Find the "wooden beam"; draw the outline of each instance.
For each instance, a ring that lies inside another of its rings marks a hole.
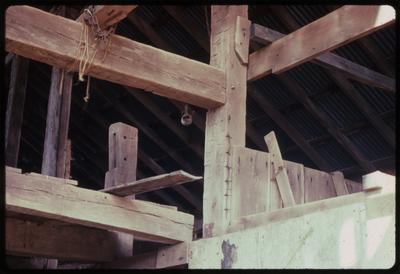
[[[188,262],[188,243],[185,242],[174,245],[166,247],[160,247],[156,250],[152,252],[149,252],[133,256],[133,257],[124,259],[116,260],[112,262],[103,264],[99,267],[102,269],[159,269],[175,267],[187,264]]]
[[[248,80],[254,80],[260,78],[270,73],[279,74],[295,66],[308,61],[316,56],[339,47],[350,42],[369,34],[393,23],[395,19],[395,10],[390,6],[386,5],[376,6],[347,5],[287,35],[270,45],[251,54],[249,59]]]
[[[330,70],[337,71],[345,76],[365,84],[395,93],[396,88],[394,79],[353,62],[336,54],[328,52],[317,56],[313,59],[309,61]],[[268,45],[273,42],[284,37],[286,35],[266,27],[253,23],[251,29],[251,38],[252,40],[264,45]]]
[[[210,64],[225,71],[226,101],[225,106],[207,111],[206,122],[204,169],[203,218],[203,237],[210,237],[224,233],[224,229],[229,223],[232,213],[231,209],[232,159],[232,146],[245,147],[246,125],[246,85],[247,65],[242,63],[236,53],[234,39],[238,17],[243,17],[243,21],[247,21],[247,26],[243,26],[240,34],[249,40],[250,23],[248,19],[248,6],[218,6],[211,6],[211,29]]]
[[[88,75],[120,84],[143,89],[164,96],[205,108],[211,108],[223,105],[225,101],[224,81],[225,77],[224,72],[215,67],[145,45],[117,35],[112,35],[112,42],[108,48],[106,56],[104,49],[99,48],[90,68]],[[7,9],[6,22],[6,50],[41,62],[75,71],[78,70],[79,59],[76,55],[81,29],[80,23],[27,6],[14,6]],[[89,51],[93,54],[94,49],[91,44]],[[63,33],[62,37],[58,33]]]
[[[39,257],[44,257],[58,259],[84,261],[95,262],[112,261],[113,259],[121,257],[120,243],[115,233],[103,230],[77,225],[73,225],[57,221],[48,220],[44,221],[25,220],[6,217],[5,221],[5,244],[6,254],[13,255]]]
[[[337,172],[331,172],[333,182],[334,184],[337,195],[337,196],[350,194],[349,193],[349,192],[347,189],[347,188],[344,177],[342,172],[335,171]]]
[[[33,176],[14,173],[6,173],[6,211],[62,221],[102,229],[128,233],[139,239],[164,243],[168,244],[191,240],[194,220],[192,215],[187,214],[137,200],[133,200],[91,190],[79,188],[71,185],[45,181]]]
[[[272,131],[264,137],[266,143],[268,148],[268,150],[271,156],[271,163],[273,167],[272,172],[271,178],[275,177],[278,186],[279,192],[283,202],[284,207],[288,207],[292,206],[296,204],[291,188],[286,168],[284,167],[284,163],[281,155],[277,139],[274,132]]]
[[[104,29],[117,23],[121,21],[132,11],[138,6],[136,5],[96,5],[94,6],[93,7],[93,13],[96,17],[97,20],[100,27],[100,28]],[[76,21],[80,21],[85,19],[85,14],[81,14]]]
[[[328,162],[323,158],[319,154],[309,143],[289,122],[284,115],[279,112],[261,93],[255,86],[256,85],[249,84],[249,94],[254,98],[254,102],[260,106],[267,114],[297,145],[310,159],[318,168],[324,171],[330,170],[331,168]]]
[[[65,173],[66,148],[68,136],[69,122],[70,106],[71,102],[72,82],[73,75],[64,70],[53,67],[52,72],[51,83],[48,103],[46,125],[46,131],[45,135],[42,168],[41,174],[58,177],[64,177]]]
[[[109,193],[120,196],[126,196],[148,192],[181,184],[201,179],[202,177],[198,176],[194,176],[185,172],[180,170],[169,173],[150,177],[136,181],[122,184],[117,186],[106,188],[100,191],[104,192]]]
[[[24,106],[26,89],[28,76],[29,60],[26,59],[20,56],[14,56],[11,69],[11,76],[7,103],[5,127],[5,161],[7,165],[17,167],[19,151],[21,134],[21,128],[23,120]]]

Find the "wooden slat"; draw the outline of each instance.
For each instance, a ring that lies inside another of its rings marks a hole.
[[[392,92],[395,92],[395,81],[394,79],[353,62],[345,58],[333,53],[328,52],[317,56],[311,60],[311,62],[331,70],[337,71],[341,73],[345,76],[368,85]],[[252,40],[264,45],[268,45],[273,42],[285,36],[284,34],[263,26],[253,23],[251,27],[251,38]]]
[[[277,183],[284,207],[292,206],[296,204],[290,184],[286,169],[282,158],[278,143],[274,132],[272,131],[264,137],[266,143],[270,154],[271,154],[271,163],[273,174],[271,174],[271,178],[276,178]]]
[[[145,45],[117,35],[112,35],[112,42],[108,49],[103,63],[104,49],[99,48],[89,71],[88,75],[120,84],[140,88],[164,96],[205,108],[210,108],[222,105],[225,101],[225,76],[223,71],[215,67]],[[7,9],[6,22],[6,50],[44,63],[77,71],[79,62],[76,51],[79,44],[79,39],[81,31],[81,23],[44,12],[28,6],[14,6]],[[94,48],[90,45],[90,55],[92,55]]]
[[[96,17],[100,27],[103,29],[115,24],[122,20],[133,10],[138,6],[136,5],[97,5],[95,6],[94,7],[94,14]],[[77,20],[82,20],[84,17],[84,15],[80,15]]]
[[[202,177],[198,176],[194,176],[182,170],[178,170],[170,173],[150,177],[136,181],[122,184],[116,186],[103,189],[102,192],[110,193],[119,196],[128,196],[130,195],[144,193],[185,183],[201,179]]]
[[[103,229],[133,234],[136,238],[164,243],[174,243],[191,240],[194,220],[192,215],[168,209],[141,201],[124,198],[109,194],[77,187],[61,183],[44,181],[39,178],[15,173],[6,173],[6,211],[46,218]]]
[[[97,229],[55,221],[46,220],[36,221],[16,219],[7,217],[5,223],[5,246],[7,254],[14,255],[37,257],[43,257],[68,260],[87,261],[97,262],[110,261],[116,258],[120,257],[119,241],[115,233]]]
[[[304,168],[304,177],[305,199],[305,203],[335,197],[336,193],[332,178],[330,174],[313,169],[309,168]]]
[[[288,161],[284,161],[284,165],[287,171],[288,176],[290,185],[291,187],[296,204],[303,204],[304,202],[304,167],[302,164]]]
[[[331,172],[333,183],[334,183],[334,187],[336,191],[337,196],[350,194],[349,193],[349,191],[347,189],[344,178],[343,173],[335,171],[337,172]]]
[[[21,134],[21,130],[23,118],[25,97],[28,76],[29,60],[26,59],[20,56],[14,56],[12,63],[11,69],[9,89],[7,104],[5,126],[5,161],[7,165],[15,167],[17,166],[19,151]]]
[[[166,247],[159,247],[156,251],[143,253],[129,258],[117,260],[109,263],[102,264],[99,268],[106,269],[161,269],[165,268],[174,267],[187,264],[188,260],[188,243],[185,242],[174,245]]]
[[[211,19],[210,64],[221,69],[225,72],[226,102],[224,106],[214,109],[208,111],[206,117],[206,125],[204,163],[203,221],[203,237],[210,237],[223,233],[223,227],[228,225],[231,214],[230,202],[231,198],[232,151],[232,145],[245,147],[246,125],[246,121],[245,117],[246,109],[246,84],[247,66],[241,63],[235,52],[235,45],[234,41],[235,31],[235,27],[237,15],[247,19],[248,6],[218,6],[216,5],[211,7]]]
[[[248,80],[254,80],[271,73],[278,74],[307,61],[323,53],[334,49],[371,33],[393,23],[395,19],[395,11],[391,6],[385,5],[377,6],[347,5],[289,34],[273,43],[269,46],[255,52],[250,55],[249,61]]]

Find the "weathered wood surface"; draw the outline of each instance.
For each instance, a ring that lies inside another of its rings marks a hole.
[[[129,233],[140,239],[165,243],[174,243],[191,240],[194,220],[193,216],[188,214],[147,203],[143,201],[133,200],[91,190],[81,188],[57,182],[45,181],[37,177],[15,173],[6,173],[6,211],[31,215],[46,218],[103,229]]]
[[[233,147],[232,168],[232,215],[232,219],[251,214],[268,211],[270,207],[270,190],[271,186],[270,177],[270,158],[268,153],[263,153],[259,151],[253,150],[243,147]]]
[[[60,177],[64,177],[65,173],[66,150],[68,135],[72,87],[72,81],[73,75],[64,70],[53,67],[52,72],[50,89],[47,110],[46,127],[44,145],[43,157],[41,173],[45,175]]]
[[[395,79],[367,68],[338,55],[328,52],[317,56],[311,60],[311,62],[331,70],[337,71],[344,74],[345,76],[358,81],[362,83],[386,90],[391,92],[395,92]],[[286,35],[266,27],[253,23],[251,27],[251,40],[252,40],[264,45],[268,45],[273,42],[285,36]]]
[[[347,188],[343,174],[344,173],[338,172],[332,172],[331,174],[337,196],[350,194],[349,193],[349,192],[347,189]]]
[[[78,181],[65,178],[57,177],[56,177],[45,175],[38,173],[30,172],[32,173],[27,173],[28,176],[34,176],[39,178],[44,181],[65,183],[68,184],[76,186],[78,185]]]
[[[242,64],[235,51],[235,26],[238,15],[247,20],[248,14],[248,6],[228,6],[216,5],[211,7],[210,64],[225,72],[226,101],[224,106],[208,110],[206,117],[205,150],[204,157],[204,181],[203,204],[203,237],[209,237],[223,233],[223,228],[228,224],[231,217],[231,210],[232,154],[232,146],[245,146],[246,121],[245,117],[246,109],[246,84],[247,66]],[[243,45],[248,44],[243,41]]]
[[[95,15],[99,25],[102,29],[106,28],[115,24],[123,20],[123,19],[127,17],[127,15],[137,7],[137,5],[98,5],[94,6],[94,15]],[[80,21],[84,19],[84,15],[80,15],[76,21]]]
[[[282,199],[284,207],[292,206],[295,205],[295,201],[287,173],[286,169],[284,166],[283,160],[276,137],[273,131],[264,136],[264,138],[268,148],[271,157],[271,161],[272,171],[271,178],[275,178],[278,186],[280,195]]]
[[[108,263],[102,264],[100,268],[105,269],[160,269],[174,267],[184,265],[188,263],[188,243],[185,242],[174,245],[166,247],[161,247],[157,249],[153,252],[147,252],[142,254],[136,255],[132,257],[118,260]]]
[[[347,195],[297,206],[269,213],[269,217],[275,215],[274,221],[255,228],[235,232],[212,238],[193,241],[189,248],[189,269],[254,268],[264,269],[269,268],[287,268],[291,269],[306,268],[391,268],[395,261],[395,198],[393,193],[371,195],[362,192],[357,194]],[[298,209],[299,214],[277,215],[281,212],[292,213]],[[259,216],[253,220],[263,220],[266,214],[255,214]],[[303,211],[311,205],[316,205],[312,211]]]
[[[323,172],[315,169],[305,168],[304,173],[304,179],[305,199],[305,203],[309,202],[335,197],[336,193],[332,178],[332,176],[328,173]]]
[[[7,255],[12,255],[53,258],[58,259],[97,262],[110,261],[121,256],[120,244],[115,233],[103,230],[49,220],[35,221],[17,219],[7,217],[5,220],[5,247]]]
[[[353,193],[357,192],[361,192],[363,190],[362,188],[362,184],[360,183],[355,182],[347,179],[345,179],[345,183],[348,190],[350,194]]]
[[[146,178],[140,180],[122,184],[116,186],[103,189],[102,192],[110,193],[119,196],[126,196],[148,192],[181,184],[201,179],[202,177],[198,176],[194,176],[182,170],[178,170],[167,174],[164,174]]]
[[[367,35],[393,23],[395,19],[395,11],[392,6],[384,5],[346,5],[323,17],[289,34],[266,47],[255,52],[250,55],[249,59],[248,80],[254,80],[271,73],[278,74],[328,51],[332,50],[357,39]]]
[[[7,165],[15,167],[17,166],[19,151],[23,118],[25,97],[28,76],[29,60],[17,55],[12,60],[10,79],[5,122],[5,161]]]
[[[103,63],[102,60],[106,50],[100,46],[87,75],[128,86],[140,88],[163,96],[206,108],[210,108],[223,105],[225,101],[225,73],[221,69],[174,54],[116,35],[112,35],[112,39]],[[34,60],[74,71],[78,71],[78,64],[77,49],[82,26],[81,23],[58,16],[27,6],[11,6],[6,13],[6,50]],[[91,56],[94,50],[93,42],[91,38],[89,50]]]

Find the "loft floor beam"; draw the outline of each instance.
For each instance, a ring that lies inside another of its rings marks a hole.
[[[167,97],[175,99],[201,107],[210,108],[223,105],[225,101],[224,78],[224,72],[215,67],[145,45],[117,35],[112,35],[112,42],[107,50],[99,48],[89,70],[88,75],[120,84],[140,88]],[[7,9],[6,16],[6,50],[34,60],[74,71],[78,71],[79,59],[76,52],[78,47],[82,25],[78,22],[58,16],[27,6],[14,6]],[[91,57],[95,49],[90,45],[89,49]]]
[[[395,11],[391,6],[385,5],[364,6],[362,5],[347,5],[293,32],[278,40],[270,45],[255,52],[250,55],[249,60],[248,80],[255,80],[271,73],[278,74],[307,61],[321,54],[339,47],[352,41],[367,35],[393,23],[395,19]]]
[[[392,92],[395,92],[395,81],[394,79],[353,62],[336,54],[328,52],[315,57],[311,62],[331,70],[337,71],[352,79],[368,85]],[[253,23],[251,29],[251,39],[254,41],[266,46],[281,38],[282,38],[286,35],[266,27]]]
[[[52,181],[51,177],[45,180],[36,176],[6,172],[6,211],[12,213],[26,214],[61,221],[102,229],[128,233],[132,234],[139,239],[171,244],[183,241],[191,241],[194,219],[192,215],[179,212],[142,201],[118,197],[113,195],[76,187],[71,185]]]

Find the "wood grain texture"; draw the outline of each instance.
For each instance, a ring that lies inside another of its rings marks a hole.
[[[210,108],[223,105],[225,101],[225,74],[221,69],[151,47],[117,35],[113,35],[111,44],[103,63],[102,61],[105,49],[99,48],[88,75],[127,86],[140,88],[163,96],[206,108]],[[79,38],[81,30],[81,23],[44,12],[28,6],[14,6],[7,9],[6,18],[6,50],[42,62],[74,71],[78,70],[78,61],[76,51],[79,44]],[[92,39],[90,43],[90,55],[94,51]]]
[[[94,14],[96,17],[100,27],[103,29],[115,24],[122,20],[132,11],[138,6],[136,5],[97,5],[95,6],[94,7]],[[77,20],[82,20],[83,15],[80,15]]]
[[[193,216],[141,201],[124,198],[113,195],[60,183],[44,181],[38,177],[14,173],[6,173],[6,211],[25,214],[103,229],[129,233],[140,239],[165,243],[174,243],[191,240],[194,220]]]
[[[318,55],[334,49],[369,34],[393,23],[395,19],[395,11],[391,6],[385,5],[378,6],[378,5],[346,5],[323,17],[289,34],[273,43],[269,46],[255,52],[250,55],[249,61],[248,80],[254,80],[271,73],[278,74],[307,61]]]
[[[231,209],[232,155],[232,145],[245,147],[246,119],[245,120],[246,107],[246,80],[247,66],[241,63],[235,52],[235,27],[237,15],[247,19],[247,6],[219,5],[211,6],[210,64],[224,71],[225,73],[226,101],[224,106],[208,110],[206,117],[205,150],[204,157],[204,181],[203,204],[203,237],[209,237],[223,232],[216,227],[222,228],[228,224],[231,214]]]
[[[319,200],[330,198],[336,196],[336,191],[333,182],[332,177],[329,173],[321,172],[321,171],[309,168],[304,168],[304,176],[305,198],[306,203]]]
[[[349,193],[349,191],[347,189],[344,178],[343,173],[339,172],[332,172],[331,174],[334,185],[334,187],[336,191],[337,196],[350,194]]]
[[[144,193],[185,183],[190,182],[203,178],[199,176],[194,176],[188,173],[180,170],[165,174],[164,174],[146,178],[140,180],[117,185],[112,187],[106,188],[100,191],[120,196],[128,196],[130,195]]]

